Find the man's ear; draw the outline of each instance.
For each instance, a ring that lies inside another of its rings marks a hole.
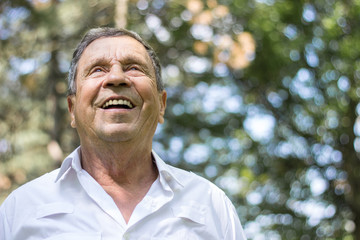
[[[74,112],[76,98],[74,94],[67,96],[68,110],[70,114],[71,120],[71,127],[76,128],[76,124]]]
[[[159,120],[158,120],[161,125],[164,121],[164,117],[166,106],[167,94],[165,90],[164,90],[160,93],[159,94],[160,109],[159,114]]]

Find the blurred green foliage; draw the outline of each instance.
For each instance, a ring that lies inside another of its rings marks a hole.
[[[193,171],[209,179],[225,190],[234,202],[249,239],[360,239],[360,127],[359,123],[360,71],[360,0],[311,0],[303,1],[281,0],[153,0],[129,0],[127,7],[127,27],[139,33],[154,46],[162,62],[164,79],[167,86],[168,102],[165,125],[160,125],[154,140],[154,149],[171,164]],[[73,49],[87,29],[99,26],[114,26],[115,5],[125,1],[95,0],[2,0],[0,6],[0,203],[16,187],[60,165],[62,159],[78,145],[77,133],[69,127],[66,98],[66,76]]]

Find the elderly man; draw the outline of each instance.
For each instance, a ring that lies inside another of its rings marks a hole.
[[[158,123],[163,123],[166,104],[166,95],[161,78],[160,64],[152,48],[135,33],[123,29],[97,28],[89,31],[81,41],[74,53],[69,72],[69,86],[68,107],[71,118],[71,126],[77,130],[80,140],[80,146],[64,160],[60,168],[28,183],[16,190],[5,200],[0,209],[0,240],[29,240],[46,239],[50,240],[141,239],[167,239],[242,240],[246,238],[233,205],[223,192],[210,182],[192,173],[169,166],[152,150],[152,140]]]

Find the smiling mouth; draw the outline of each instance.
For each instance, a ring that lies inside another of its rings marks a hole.
[[[134,107],[132,103],[130,101],[126,100],[118,99],[120,100],[110,100],[104,103],[102,107],[104,109],[116,108],[125,109],[133,109]]]

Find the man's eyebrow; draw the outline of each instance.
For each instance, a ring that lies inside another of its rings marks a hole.
[[[91,58],[87,61],[84,63],[84,72],[86,72],[90,71],[93,67],[98,66],[103,66],[108,64],[109,62],[106,58],[102,57],[96,57],[98,58],[91,59]]]
[[[135,55],[130,55],[122,58],[119,62],[120,62],[123,64],[138,64],[142,66],[147,68],[147,69],[152,66],[152,63],[150,58],[148,62],[147,60],[142,58]],[[86,68],[98,65],[105,65],[109,64],[111,60],[105,57],[97,57],[95,58],[90,58],[89,60],[85,62],[85,68]]]
[[[142,57],[139,57],[135,55],[129,55],[125,57],[124,58],[122,61],[127,64],[132,63],[134,63],[146,66],[146,68],[149,63],[151,64],[151,59],[150,62],[146,61],[147,60]]]

